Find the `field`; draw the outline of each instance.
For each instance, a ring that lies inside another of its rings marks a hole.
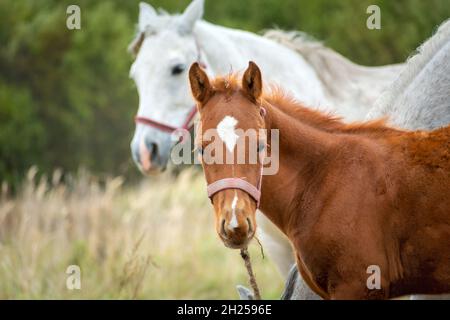
[[[205,193],[204,178],[199,170],[191,169],[183,172],[176,178],[168,174],[158,178],[146,179],[139,185],[134,187],[124,186],[123,179],[119,177],[100,183],[83,171],[63,184],[57,170],[50,179],[36,179],[33,168],[28,173],[21,190],[14,198],[8,197],[6,187],[3,187],[0,203],[0,299],[133,299],[238,299],[235,284],[248,284],[246,271],[238,251],[225,248],[216,235],[213,222],[213,212]],[[268,258],[263,259],[258,245],[252,244],[250,251],[257,279],[264,298],[278,299],[282,290],[281,278]],[[78,265],[81,270],[81,290],[69,290],[66,286],[66,270],[69,265]]]
[[[225,248],[214,230],[214,212],[206,195],[204,179],[200,170],[191,168],[176,175],[167,173],[157,177],[143,177],[132,160],[130,146],[136,126],[133,120],[138,111],[139,99],[136,83],[128,76],[135,58],[126,50],[137,31],[140,0],[79,0],[81,29],[68,28],[68,8],[74,1],[62,0],[18,1],[0,0],[0,299],[238,299],[236,284],[248,285],[247,273],[238,251]],[[450,0],[246,0],[205,0],[204,19],[213,24],[260,34],[269,29],[300,30],[356,63],[371,66],[404,62],[450,15]],[[263,299],[280,299],[284,282],[269,257],[263,258],[255,241],[249,249]],[[183,12],[192,0],[141,0],[172,14]],[[74,265],[81,269],[81,290],[69,290],[67,268]],[[381,16],[381,29],[367,28],[368,6],[379,5]],[[174,66],[158,55],[158,65],[169,70]]]

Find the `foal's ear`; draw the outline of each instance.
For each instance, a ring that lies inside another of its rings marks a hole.
[[[242,87],[244,91],[251,99],[255,101],[259,99],[262,94],[262,77],[261,72],[258,66],[251,60],[247,69],[244,74],[242,81]]]
[[[196,101],[202,104],[205,104],[211,96],[213,91],[211,86],[207,75],[196,61],[191,67],[189,71],[189,77],[192,94]]]

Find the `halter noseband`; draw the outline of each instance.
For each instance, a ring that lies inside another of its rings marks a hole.
[[[135,122],[138,123],[146,125],[157,129],[161,131],[166,132],[170,134],[175,132],[177,131],[186,130],[190,130],[193,126],[192,120],[193,120],[197,113],[197,109],[196,105],[194,105],[186,118],[186,119],[181,127],[177,127],[162,123],[146,117],[142,117],[136,116],[135,118]],[[180,137],[181,141],[185,140],[183,135]]]
[[[190,130],[192,129],[194,125],[192,121],[195,117],[197,113],[197,108],[195,104],[191,109],[184,122],[181,127],[177,127],[166,124],[152,119],[148,117],[144,117],[138,116],[135,117],[135,123],[139,124],[143,124],[154,128],[167,133],[171,134],[177,131]],[[208,68],[202,59],[202,54],[200,46],[196,38],[194,38],[195,43],[197,50],[197,61],[204,69]],[[180,136],[180,142],[183,142],[186,136],[182,134]]]
[[[219,192],[225,190],[232,189],[236,189],[241,190],[245,192],[256,201],[256,208],[258,209],[260,205],[261,194],[261,190],[264,166],[263,161],[263,157],[260,153],[259,157],[260,161],[260,174],[258,182],[256,187],[245,180],[241,178],[226,178],[218,180],[212,183],[207,186],[207,190],[208,196],[212,203],[213,196]],[[266,114],[266,110],[262,107],[260,107],[260,115],[264,118]]]

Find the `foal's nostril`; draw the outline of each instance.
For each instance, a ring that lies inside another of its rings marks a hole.
[[[248,233],[249,235],[253,233],[253,228],[250,218],[245,219],[247,220],[248,226]]]
[[[225,230],[225,223],[226,223],[225,219],[222,219],[221,226],[221,233],[223,236],[227,236],[227,234]]]

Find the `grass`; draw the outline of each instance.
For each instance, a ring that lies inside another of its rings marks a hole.
[[[215,233],[212,208],[206,196],[204,180],[201,173],[191,169],[182,172],[177,178],[168,175],[144,180],[139,186],[131,187],[124,186],[122,178],[118,177],[101,184],[84,172],[65,183],[61,183],[61,174],[56,170],[50,182],[44,179],[37,181],[34,170],[30,170],[21,191],[13,198],[7,196],[4,190],[0,197],[0,299],[238,299],[235,285],[248,283],[246,271],[238,251],[225,248]],[[259,247],[252,243],[250,251],[258,283],[264,299],[279,299],[282,289],[282,281],[270,260],[262,258]],[[69,265],[78,265],[81,270],[81,290],[69,290],[66,286],[66,270]]]

